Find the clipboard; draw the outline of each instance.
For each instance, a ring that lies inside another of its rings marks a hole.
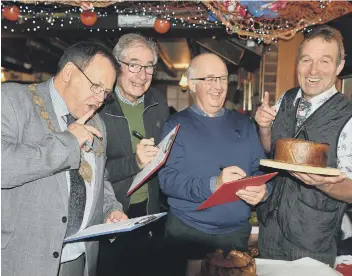
[[[128,232],[141,227],[155,221],[159,219],[167,214],[167,212],[161,213],[134,218],[121,221],[116,223],[104,224],[100,224],[92,226],[77,232],[77,233],[65,238],[64,243],[74,242],[96,237],[112,234],[119,233]]]
[[[248,186],[259,186],[265,183],[272,178],[278,174],[278,171],[273,173],[265,174],[263,175],[244,178],[239,180],[225,183],[217,190],[206,200],[199,206],[197,210],[201,210],[209,208],[215,206],[223,204],[240,200],[240,198],[235,194],[238,190],[246,188]]]
[[[135,177],[127,193],[128,197],[142,185],[144,184],[146,180],[150,177],[160,168],[164,165],[167,159],[179,129],[180,125],[179,123],[174,129],[169,132],[169,133],[158,145],[159,150],[153,160],[153,161],[146,165],[141,172],[138,173]]]

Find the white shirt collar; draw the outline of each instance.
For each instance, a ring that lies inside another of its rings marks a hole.
[[[118,87],[117,86],[116,84],[115,88],[115,92],[117,96],[122,102],[127,104],[130,105],[135,106],[140,104],[144,102],[144,94],[139,98],[137,99],[136,103],[134,103],[125,98],[120,92]]]
[[[308,100],[312,105],[312,107],[314,110],[319,107],[331,97],[336,93],[338,92],[334,84],[331,88],[324,92]],[[295,105],[297,100],[302,97],[302,91],[300,88],[299,90],[294,101],[294,105]]]
[[[58,92],[54,86],[54,81],[53,83],[54,78],[51,78],[50,82],[49,83],[49,88],[51,99],[53,104],[54,110],[58,118],[62,118],[70,113],[69,112],[69,111],[66,104],[63,99]]]

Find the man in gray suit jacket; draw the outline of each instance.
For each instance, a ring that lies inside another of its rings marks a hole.
[[[104,179],[106,139],[105,125],[97,115],[93,115],[111,93],[116,77],[116,60],[107,49],[98,44],[90,42],[82,42],[67,48],[58,65],[58,73],[54,78],[39,84],[23,85],[12,83],[2,85],[2,127],[1,131],[2,175],[1,183],[2,213],[2,275],[54,275],[96,275],[96,266],[98,250],[98,242],[80,242],[62,245],[64,238],[84,228],[105,222],[115,222],[128,217],[123,213],[121,204],[117,202],[110,183]]]

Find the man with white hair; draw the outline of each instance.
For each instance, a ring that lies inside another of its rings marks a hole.
[[[155,156],[157,152],[155,145],[159,142],[162,127],[169,114],[168,106],[164,94],[150,87],[153,75],[155,71],[158,55],[157,47],[153,41],[138,34],[131,33],[121,36],[113,51],[115,57],[120,66],[117,77],[115,89],[112,100],[106,103],[100,113],[106,125],[107,131],[107,164],[108,178],[112,185],[117,199],[123,204],[124,212],[131,218],[159,212],[159,184],[157,176],[153,177],[130,196],[126,196],[135,175],[141,171]],[[113,266],[117,266],[119,270],[119,275],[132,275],[131,266],[127,265],[132,255],[140,256],[140,259],[145,260],[147,264],[139,266],[145,269],[148,265],[148,247],[152,236],[149,227],[144,227],[142,233],[129,233],[123,241],[119,240],[112,244],[103,244],[100,257],[104,271],[100,275],[108,275],[111,271],[115,276],[116,272],[109,270],[109,263]],[[147,138],[140,140],[131,135],[131,130],[135,130]],[[121,258],[126,256],[126,262]],[[121,249],[121,254],[116,253]]]

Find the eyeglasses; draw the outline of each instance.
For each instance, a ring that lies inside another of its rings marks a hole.
[[[112,90],[106,89],[104,89],[104,87],[91,81],[87,75],[84,72],[81,68],[74,63],[72,62],[77,68],[86,78],[91,84],[90,90],[95,94],[98,95],[102,93],[104,93],[104,99],[106,100],[111,98]]]
[[[197,78],[193,78],[190,80],[201,80],[205,81],[207,85],[212,85],[216,84],[216,81],[219,80],[221,84],[227,84],[229,81],[228,76],[221,76],[217,77],[211,77]]]
[[[117,60],[123,64],[127,65],[130,72],[133,73],[139,73],[143,67],[145,70],[146,74],[151,75],[153,75],[155,73],[156,65],[145,65],[145,66],[135,63],[129,63],[119,60]]]

